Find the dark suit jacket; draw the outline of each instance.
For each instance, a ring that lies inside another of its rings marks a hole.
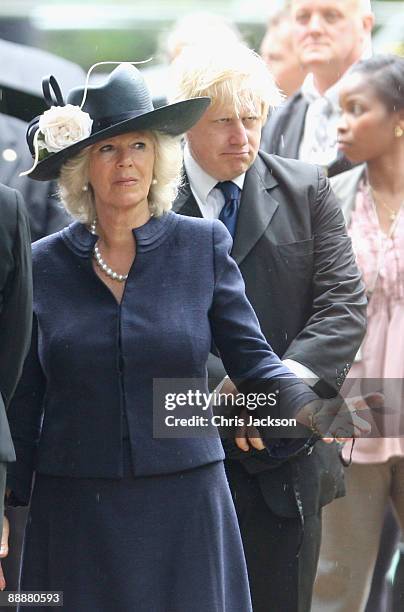
[[[32,315],[32,290],[30,237],[27,216],[21,195],[16,192],[0,184],[0,394],[0,462],[14,461],[15,456],[6,417],[6,409],[10,401],[20,375],[24,359],[29,345]],[[0,497],[4,495],[0,490]]]
[[[266,152],[293,159],[298,159],[300,145],[303,137],[305,120],[308,104],[300,90],[299,90],[284,103],[280,108],[273,111],[263,129],[261,141],[261,149]],[[336,159],[326,169],[326,174],[330,177],[350,169],[353,165],[339,152]]]
[[[29,216],[32,242],[66,226],[72,220],[56,197],[57,187],[55,183],[35,181],[27,177],[19,177],[19,173],[29,169],[32,165],[33,161],[27,146],[25,136],[27,127],[25,123],[15,118],[0,114],[0,182],[19,191],[23,196]]]
[[[260,152],[255,162],[246,174],[232,254],[238,264],[246,285],[246,293],[254,308],[265,336],[276,353],[284,359],[289,358],[307,366],[320,377],[315,389],[322,396],[331,397],[337,393],[345,378],[365,331],[366,298],[341,211],[326,179],[317,167]],[[342,469],[336,455],[335,444],[330,447],[319,441],[310,456],[299,457],[300,486],[305,514],[310,514],[343,492]],[[296,516],[297,510],[292,488],[291,464],[287,463],[280,468],[262,471],[258,475],[268,503],[276,513],[288,516]],[[174,204],[174,210],[182,214],[200,216],[200,212],[186,180]],[[214,374],[219,375],[217,366]]]

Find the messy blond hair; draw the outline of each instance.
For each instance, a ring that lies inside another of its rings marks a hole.
[[[151,131],[155,146],[155,156],[153,172],[153,177],[156,182],[151,185],[148,197],[150,213],[157,217],[171,209],[172,203],[175,198],[180,180],[182,161],[182,154],[180,142],[180,138],[167,135],[159,132]],[[64,206],[73,217],[84,223],[90,223],[96,216],[94,193],[89,182],[89,146],[68,161],[62,166],[59,179],[59,196]]]
[[[259,114],[263,122],[266,120],[269,108],[276,106],[282,101],[282,97],[267,66],[260,56],[241,42],[218,47],[213,44],[196,45],[185,48],[171,66],[172,86],[170,97],[175,101],[201,96],[210,96],[213,105],[232,104],[237,114],[247,111],[253,114]]]

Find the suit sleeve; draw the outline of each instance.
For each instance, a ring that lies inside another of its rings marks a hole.
[[[32,311],[32,286],[31,249],[29,223],[22,197],[17,191],[11,192],[16,199],[16,220],[12,251],[12,262],[6,283],[1,292],[3,300],[0,317],[0,390],[7,408],[21,373],[24,360],[28,350],[31,333]]]
[[[46,380],[38,356],[38,323],[34,315],[31,345],[28,355],[25,361],[22,375],[9,408],[9,422],[17,459],[16,463],[9,464],[8,468],[7,487],[12,490],[11,505],[25,505],[29,503],[33,473],[35,468],[36,452],[40,436],[43,411],[43,403],[46,385]]]
[[[328,181],[318,168],[318,186],[316,196],[312,205],[312,224],[314,240],[313,297],[312,313],[302,331],[297,335],[288,348],[282,359],[292,359],[306,366],[318,375],[321,379],[315,388],[322,395],[329,397],[340,389],[365,333],[366,325],[366,310],[367,302],[361,276],[356,263],[350,239],[347,234],[343,215]]]
[[[215,285],[212,305],[210,311],[210,319],[213,336],[225,368],[231,379],[238,381],[238,388],[244,392],[270,391],[279,390],[279,401],[271,416],[279,416],[279,410],[283,417],[294,417],[299,410],[310,401],[319,398],[285,366],[271,349],[262,333],[255,313],[245,294],[244,282],[236,263],[230,255],[231,243],[227,230],[216,220],[213,224],[214,249]],[[264,407],[270,414],[271,407]]]

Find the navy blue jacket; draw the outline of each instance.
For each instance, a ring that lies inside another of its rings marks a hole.
[[[83,224],[77,222],[58,233],[38,241],[33,248],[34,285],[34,334],[30,353],[14,400],[10,408],[10,422],[17,455],[17,464],[10,470],[9,485],[20,500],[28,501],[33,470],[46,474],[65,476],[118,478],[122,476],[122,456],[123,416],[126,411],[135,474],[140,476],[181,471],[223,459],[222,445],[217,437],[153,439],[153,378],[205,378],[207,360],[213,339],[218,348],[228,373],[233,379],[286,377],[287,414],[292,415],[304,404],[316,396],[290,373],[266,343],[253,310],[245,296],[243,279],[230,253],[231,239],[221,222],[183,217],[170,212],[133,230],[136,242],[136,257],[130,271],[121,305],[93,270],[92,253],[96,239]]]

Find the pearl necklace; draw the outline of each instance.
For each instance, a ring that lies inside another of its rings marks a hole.
[[[98,245],[98,240],[96,244],[95,244],[93,253],[96,263],[104,274],[112,279],[121,282],[127,281],[128,274],[123,275],[116,272],[112,270],[104,260],[101,255]],[[94,219],[90,226],[90,232],[94,235],[96,235],[96,231],[97,219]]]

